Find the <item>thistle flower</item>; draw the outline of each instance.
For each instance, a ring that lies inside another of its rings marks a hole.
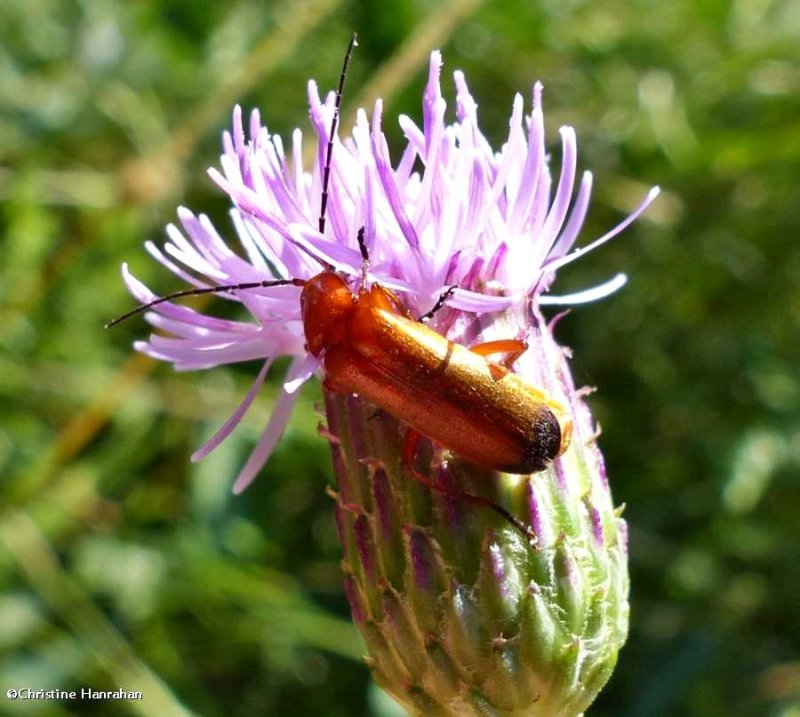
[[[334,95],[321,100],[314,82],[309,83],[310,115],[318,141],[313,169],[303,169],[302,132],[293,132],[290,154],[253,111],[246,136],[239,107],[234,110],[232,134],[225,133],[222,171],[210,170],[211,177],[232,199],[231,217],[244,255],[236,254],[204,216],[178,210],[183,231],[171,224],[163,250],[148,241],[147,250],[162,264],[196,288],[289,278],[309,279],[331,265],[357,288],[364,268],[356,238],[362,226],[370,261],[365,281],[391,288],[414,316],[430,311],[446,287],[458,286],[429,325],[452,341],[466,345],[497,338],[523,338],[529,347],[512,369],[565,406],[573,421],[572,446],[545,470],[530,477],[493,473],[425,442],[417,457],[418,469],[452,492],[433,491],[413,479],[401,458],[404,429],[394,417],[356,397],[325,389],[325,406],[337,480],[336,517],[344,552],[345,589],[377,682],[416,715],[581,715],[610,675],[628,629],[626,525],[613,505],[593,423],[582,392],[574,387],[565,358],[540,307],[599,299],[625,284],[621,274],[579,294],[557,297],[548,294],[557,270],[617,235],[641,214],[658,193],[655,188],[619,226],[579,250],[572,251],[588,207],[592,178],[587,171],[576,184],[576,141],[573,129],[561,127],[562,170],[554,189],[546,157],[541,84],[533,86],[533,111],[525,118],[523,97],[514,98],[508,140],[497,153],[478,129],[477,107],[460,72],[456,72],[456,122],[447,126],[439,78],[442,57],[434,51],[423,101],[422,128],[403,115],[399,120],[407,145],[394,165],[382,128],[382,101],[376,101],[371,120],[360,110],[351,138],[334,141],[326,230],[318,229],[322,177],[334,110]],[[233,485],[238,493],[261,471],[285,427],[300,386],[322,370],[321,359],[307,352],[297,286],[273,286],[220,293],[220,298],[244,304],[250,320],[219,319],[168,301],[145,315],[154,327],[166,333],[135,344],[136,349],[185,371],[253,359],[264,362],[254,383],[235,412],[191,459],[203,459],[229,435],[253,402],[276,356],[292,356],[278,401],[263,435]],[[496,512],[456,497],[455,491],[481,496],[511,513],[536,534],[534,546]],[[157,298],[123,267],[128,290],[143,304]]]

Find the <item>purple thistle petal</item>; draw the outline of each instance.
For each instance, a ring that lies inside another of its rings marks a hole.
[[[658,195],[660,191],[659,187],[655,187],[650,190],[645,198],[635,210],[625,219],[608,232],[588,245],[579,249],[564,257],[556,260],[552,260],[544,264],[548,271],[554,271],[592,251],[616,236],[620,233],[632,223],[645,211]]]
[[[530,119],[530,123],[527,152],[524,164],[518,163],[515,168],[519,171],[519,185],[516,190],[511,214],[508,218],[509,230],[513,235],[522,234],[526,223],[537,209],[540,213],[546,209],[545,203],[534,201],[543,184],[549,187],[550,177],[546,165],[544,141],[544,126],[543,113],[540,107],[535,107]]]
[[[573,191],[576,170],[577,154],[577,149],[575,133],[571,127],[562,127],[560,131],[562,136],[562,166],[558,186],[549,212],[540,231],[542,250],[547,254],[557,239],[567,215]]]
[[[378,176],[394,215],[408,244],[417,252],[419,251],[419,238],[405,211],[391,166],[388,151],[388,145],[381,129],[382,102],[380,100],[375,103],[371,135],[373,150],[378,170]]]
[[[212,337],[225,333],[253,334],[259,331],[259,327],[251,323],[211,317],[191,308],[177,305],[171,305],[176,310],[173,318],[165,314],[159,314],[152,312],[146,313],[146,319],[152,326],[180,337]]]
[[[233,486],[233,493],[238,494],[246,489],[264,465],[283,433],[293,410],[298,394],[281,391],[265,430],[248,460],[236,479]],[[295,360],[290,367],[287,373],[288,381],[293,378],[297,363]]]
[[[235,363],[261,359],[264,354],[264,342],[257,340],[242,341],[236,344],[226,344],[216,347],[203,348],[191,344],[187,346],[185,340],[173,343],[168,343],[158,340],[164,337],[152,336],[150,344],[135,343],[136,348],[146,354],[155,359],[173,362],[175,370],[182,371],[199,370],[213,367],[225,363]]]
[[[198,279],[184,269],[173,261],[150,240],[145,242],[145,247],[148,253],[160,263],[189,284],[198,288],[204,288],[209,286],[209,284]],[[173,225],[168,225],[167,230],[167,234],[180,231]]]
[[[319,262],[320,268],[325,264],[331,265],[342,272],[356,276],[360,274],[362,259],[360,253],[356,250],[325,238],[312,228],[298,224],[293,224],[288,227],[289,234],[293,242],[310,256],[315,258]]]
[[[577,197],[575,199],[567,224],[562,229],[557,240],[549,252],[550,257],[563,256],[573,245],[584,222],[588,209],[593,179],[591,172],[583,173]]]
[[[593,302],[607,297],[614,293],[627,284],[627,275],[619,273],[610,279],[594,287],[582,291],[564,295],[554,296],[553,295],[540,297],[539,302],[540,305],[550,305],[563,306],[574,305]]]
[[[190,460],[196,462],[204,458],[216,449],[240,422],[255,398],[265,379],[272,362],[268,360],[263,365],[251,387],[240,404],[226,421],[205,444],[191,455]]]
[[[289,394],[295,393],[308,380],[316,373],[320,366],[320,359],[310,354],[304,354],[294,365],[294,371],[288,374],[283,386],[283,390]]]
[[[241,157],[243,157],[246,151],[246,144],[243,127],[242,118],[242,111],[241,106],[237,104],[234,108],[232,122],[233,131],[232,138],[232,144],[234,152]]]
[[[519,298],[511,296],[497,296],[487,295],[461,289],[456,289],[451,297],[446,301],[447,305],[465,311],[478,313],[502,311],[519,302]]]

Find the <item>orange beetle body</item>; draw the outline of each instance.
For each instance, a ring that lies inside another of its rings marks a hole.
[[[413,318],[392,292],[377,284],[353,294],[344,279],[333,271],[325,271],[305,282],[301,295],[301,310],[308,350],[322,359],[328,388],[342,392],[354,393],[379,406],[421,434],[427,436],[460,457],[493,470],[522,474],[540,471],[568,448],[572,425],[562,406],[503,366],[449,340]]]

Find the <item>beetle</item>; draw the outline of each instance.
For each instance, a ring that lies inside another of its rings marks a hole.
[[[488,361],[483,354],[500,353],[520,354],[527,346],[522,342],[511,340],[485,343],[469,349],[451,341],[412,317],[393,292],[376,283],[353,294],[345,278],[326,270],[304,283],[301,296],[301,311],[308,350],[322,359],[327,389],[358,394],[462,458],[493,470],[521,474],[541,471],[568,447],[572,424],[561,405],[498,362]]]
[[[158,304],[181,297],[280,286],[300,286],[301,315],[307,350],[321,360],[327,389],[357,395],[383,409],[409,427],[402,459],[416,479],[442,492],[454,493],[417,472],[412,466],[419,435],[426,436],[459,457],[492,470],[521,474],[540,472],[568,448],[573,424],[564,406],[508,369],[507,365],[489,360],[488,355],[503,353],[516,359],[528,346],[519,340],[494,341],[467,348],[446,338],[423,323],[443,306],[455,288],[446,289],[429,313],[415,319],[396,294],[377,282],[367,286],[368,255],[363,226],[356,236],[363,260],[360,287],[354,292],[347,278],[322,262],[323,271],[308,279],[275,279],[179,291],[144,304],[108,323],[107,328]],[[340,77],[323,171],[319,231],[324,234],[333,143],[347,68],[356,39],[354,35],[347,50]],[[519,527],[523,524],[498,505],[477,496],[454,494],[492,508]]]

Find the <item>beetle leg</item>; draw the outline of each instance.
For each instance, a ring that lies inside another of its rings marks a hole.
[[[492,510],[513,526],[530,545],[535,546],[537,542],[537,538],[532,528],[511,514],[509,511],[488,498],[452,489],[425,475],[418,471],[414,464],[420,442],[423,435],[409,427],[406,432],[402,453],[402,460],[403,466],[417,482],[445,495],[471,503]]]
[[[430,310],[418,318],[418,322],[424,323],[426,322],[443,307],[446,301],[455,292],[456,286],[450,286],[440,295],[435,304]]]
[[[506,339],[483,342],[470,347],[471,351],[484,357],[500,353],[508,355],[500,363],[508,369],[528,349],[528,343],[522,340]]]

